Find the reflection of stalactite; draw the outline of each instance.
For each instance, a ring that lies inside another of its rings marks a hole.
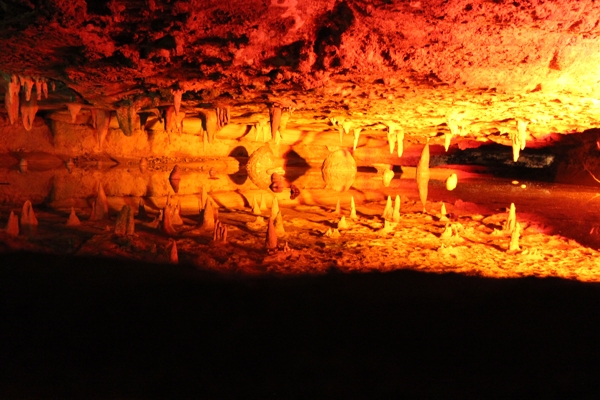
[[[217,108],[215,109],[216,113],[217,123],[217,130],[220,130],[230,122],[230,112],[229,107],[225,107],[227,108]]]
[[[110,124],[111,112],[107,110],[92,109],[92,126],[95,128],[96,138],[99,148],[102,149],[103,145],[109,129]]]

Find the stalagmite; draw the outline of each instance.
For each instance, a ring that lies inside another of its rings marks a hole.
[[[14,236],[18,236],[19,234],[19,222],[17,216],[13,213],[15,212],[11,211],[8,220],[6,228],[6,233],[9,235]]]
[[[350,218],[353,219],[357,219],[357,217],[355,203],[353,195],[351,198],[351,205]]]
[[[175,193],[178,193],[181,179],[181,175],[179,166],[175,165],[171,172],[169,176],[169,181],[172,188]]]
[[[102,220],[108,217],[108,201],[102,185],[98,182],[97,191],[97,196],[95,200],[94,205],[92,209],[92,213],[89,220],[95,221]]]
[[[354,134],[353,150],[355,151],[358,144],[359,139],[362,128],[356,128],[353,130]]]
[[[389,233],[393,231],[393,229],[389,221],[386,219],[384,222],[382,229],[381,229],[377,232],[380,234],[385,234]]]
[[[180,214],[181,210],[181,204],[179,199],[175,207],[170,207],[172,211],[171,220],[172,225],[183,225],[183,221]]]
[[[20,224],[21,228],[29,228],[34,227],[38,225],[38,221],[33,210],[32,203],[28,200],[26,200],[22,208],[22,211],[20,219]]]
[[[275,231],[279,237],[285,235],[285,231],[282,217],[281,212],[278,212],[276,216],[275,215],[274,223]]]
[[[446,204],[442,202],[442,204],[440,212],[440,221],[444,222],[449,221],[448,216],[447,218],[447,213],[445,205]]]
[[[341,208],[340,199],[338,198],[334,212],[334,214],[339,215],[341,214]]]
[[[338,229],[332,229],[330,228],[324,235],[331,238],[337,238],[341,237],[341,235]]]
[[[119,236],[132,235],[135,233],[135,227],[134,216],[133,211],[129,205],[124,205],[118,214],[116,220],[114,233]]]
[[[430,159],[429,142],[427,142],[422,152],[420,160],[417,167],[416,174],[416,178],[420,199],[423,206],[423,212],[427,212],[425,208],[428,194],[428,185],[430,177],[429,163]]]
[[[148,216],[146,212],[144,203],[142,199],[140,199],[138,206],[138,213],[137,215],[138,219],[143,220],[148,220]]]
[[[254,196],[253,199],[253,204],[252,211],[254,215],[261,215],[261,212],[259,204],[256,198],[256,196]]]
[[[228,232],[227,226],[223,224],[218,220],[217,220],[215,224],[214,230],[213,233],[213,242],[218,243],[224,244],[227,243],[227,230]]]
[[[208,194],[206,190],[206,186],[203,185],[201,193],[200,204],[200,210],[204,210],[209,200],[209,198]]]
[[[451,226],[448,224],[447,224],[443,233],[441,234],[440,239],[445,240],[452,238],[453,234],[453,230]]]
[[[394,176],[394,174],[393,170],[389,169],[386,169],[383,173],[382,178],[384,187],[389,187]]]
[[[451,191],[455,189],[457,185],[457,175],[456,173],[452,173],[446,180],[446,189],[449,191]]]
[[[178,114],[179,114],[181,103],[182,98],[183,90],[176,90],[172,89],[171,91],[173,96],[174,101],[174,105],[175,113]]]
[[[274,222],[272,218],[270,218],[269,221],[267,230],[266,241],[265,246],[267,250],[276,250],[277,248],[277,235],[275,229]]]
[[[385,208],[382,216],[384,220],[392,220],[393,218],[393,210],[391,196],[388,196],[387,199]]]
[[[71,209],[68,219],[66,223],[66,226],[79,226],[82,224],[81,223],[75,212],[74,208],[72,206]]]
[[[172,225],[171,220],[171,213],[169,209],[169,207],[166,207],[162,209],[162,220],[160,224],[160,230],[169,235],[173,235],[177,233],[176,232]]]
[[[265,198],[263,193],[261,193],[260,209],[264,211],[265,210],[267,210],[266,198]]]
[[[393,222],[398,223],[400,220],[400,213],[401,203],[400,196],[398,195],[396,195],[394,203],[394,207],[392,219]]]
[[[508,218],[504,226],[504,230],[510,232],[514,230],[516,222],[516,208],[514,204],[515,203],[511,203],[511,206],[510,206]]]
[[[95,129],[97,143],[100,149],[102,149],[104,142],[109,130],[110,125],[111,113],[109,110],[92,109],[92,123]]]
[[[16,75],[11,75],[9,81],[6,77],[4,78],[8,80],[5,95],[5,107],[8,113],[10,125],[15,123],[19,116],[19,99],[20,85],[19,80]]]
[[[279,212],[280,212],[277,199],[275,196],[273,199],[271,210],[271,217],[272,219],[276,217]]]
[[[74,103],[67,103],[66,105],[71,116],[71,122],[75,124],[77,116],[82,107],[82,104]]]
[[[42,82],[42,92],[45,99],[48,99],[48,84],[46,80],[44,79]],[[53,84],[54,86],[54,83]]]
[[[337,225],[337,229],[339,230],[348,229],[348,225],[346,220],[345,217],[346,216],[342,216],[338,222]]]
[[[279,129],[281,118],[282,111],[280,107],[274,104],[269,111],[270,115],[271,133],[272,137],[278,145],[280,137],[279,133]]]
[[[33,97],[28,100],[21,103],[20,108],[23,124],[26,130],[31,131],[36,114],[38,110],[37,98]]]
[[[206,231],[210,231],[214,230],[215,222],[215,208],[213,204],[212,200],[207,200],[206,206],[201,214],[201,228]]]
[[[519,241],[521,229],[521,225],[517,222],[515,225],[513,231],[512,229],[511,237],[509,245],[509,251],[519,251],[520,249],[519,245]]]
[[[173,243],[171,247],[169,258],[169,262],[172,264],[178,264],[178,252],[177,248],[176,241],[173,240]]]

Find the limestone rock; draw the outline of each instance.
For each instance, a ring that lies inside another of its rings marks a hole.
[[[6,233],[9,235],[14,236],[18,236],[19,234],[19,222],[17,217],[12,210],[9,215],[9,216],[6,228]]]
[[[118,214],[116,220],[114,233],[119,236],[132,235],[135,233],[135,228],[134,215],[133,211],[129,205],[124,205]]]
[[[66,223],[66,226],[79,226],[82,224],[81,223],[75,212],[74,208],[72,206],[71,209],[68,219]]]
[[[27,200],[22,207],[22,211],[20,220],[20,224],[21,228],[30,228],[34,227],[38,225],[38,221],[35,215],[31,202]]]

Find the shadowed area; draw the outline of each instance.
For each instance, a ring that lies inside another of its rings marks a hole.
[[[265,275],[258,278],[219,275],[188,267],[138,263],[116,260],[10,253],[0,255],[0,317],[3,322],[0,339],[0,397],[121,398],[385,398],[390,396],[476,398],[527,396],[550,398],[582,397],[598,390],[598,346],[600,289],[599,285],[553,279],[486,279],[449,274],[425,274],[407,270],[383,274],[337,274],[335,269],[322,276],[281,278]]]

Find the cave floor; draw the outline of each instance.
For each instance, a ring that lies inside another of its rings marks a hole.
[[[322,274],[334,269],[346,272],[389,271],[405,268],[440,273],[450,272],[487,277],[558,277],[583,281],[600,281],[599,248],[600,212],[596,206],[600,200],[596,188],[592,187],[503,179],[480,173],[474,168],[433,168],[425,213],[419,200],[413,170],[407,168],[395,177],[389,187],[384,187],[381,176],[373,172],[358,172],[352,188],[343,194],[326,188],[319,170],[288,170],[287,176],[300,186],[300,196],[292,201],[288,190],[276,194],[268,190],[247,189],[250,183],[238,174],[220,175],[202,183],[209,196],[219,207],[219,220],[228,227],[227,244],[214,243],[212,231],[205,231],[199,226],[198,205],[203,189],[176,194],[158,191],[156,181],[168,188],[168,167],[145,172],[149,182],[155,182],[152,196],[118,195],[132,182],[122,176],[141,173],[135,168],[123,168],[79,170],[68,175],[64,168],[22,172],[4,169],[4,203],[0,208],[0,224],[6,226],[9,210],[20,213],[19,198],[10,203],[11,190],[20,193],[19,185],[40,186],[35,195],[42,200],[33,206],[40,224],[32,230],[23,228],[17,237],[0,232],[0,251],[7,252],[21,250],[33,252],[126,259],[148,262],[169,263],[172,244],[176,243],[179,262],[226,273],[259,274]],[[113,234],[117,212],[125,203],[137,211],[140,198],[145,205],[148,219],[136,217],[135,235],[119,236]],[[278,199],[286,233],[279,233],[279,250],[266,252],[265,244],[268,216],[274,198]],[[94,197],[94,184],[106,181],[111,217],[100,221],[89,221],[89,199]],[[167,235],[157,228],[156,215],[167,201],[181,204],[182,224],[175,226],[175,234]],[[508,251],[511,234],[503,230],[511,203],[515,203],[517,220],[521,226],[520,251]],[[393,202],[397,194],[401,200],[400,220],[385,227],[382,216],[388,195]],[[88,182],[87,197],[73,192],[68,185],[56,183],[62,179]],[[454,191],[446,191],[444,180],[452,171],[459,174],[459,185]],[[80,226],[68,227],[64,224],[72,206],[82,222]],[[261,211],[264,222],[258,222],[251,208],[254,199],[268,206]],[[193,167],[182,164],[185,179],[193,179]],[[350,198],[356,201],[357,219],[350,219]],[[334,232],[342,214],[347,222],[347,228]],[[446,219],[440,213],[443,201],[447,210]],[[340,214],[334,212],[338,199],[341,206]],[[53,175],[47,171],[61,171]]]

